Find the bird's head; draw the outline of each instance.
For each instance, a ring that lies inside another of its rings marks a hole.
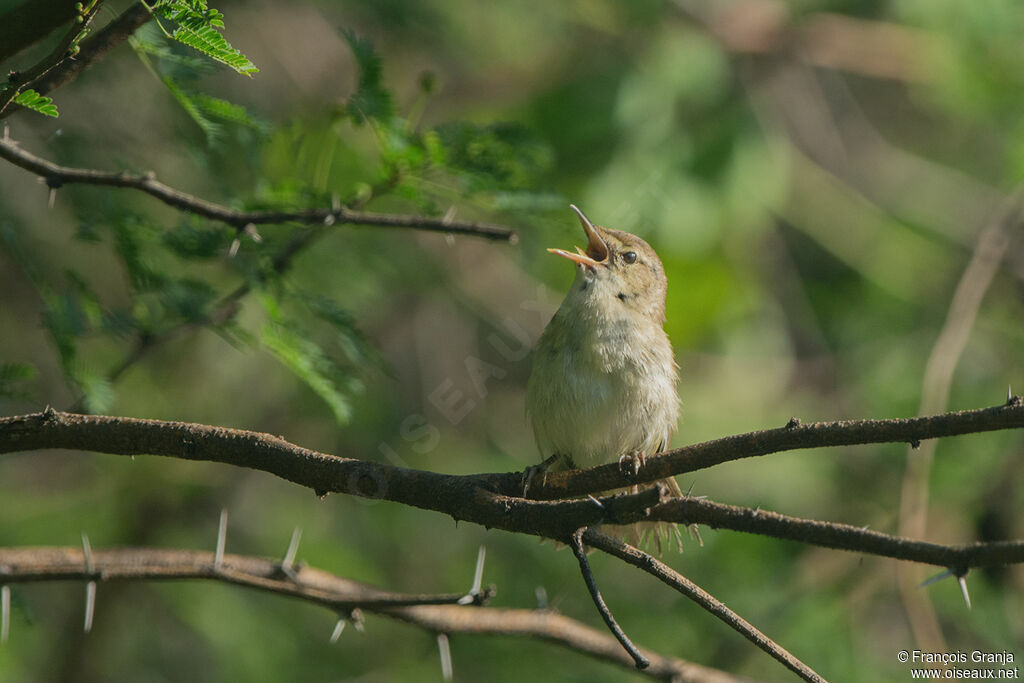
[[[641,315],[659,323],[664,322],[667,279],[658,256],[646,241],[632,234],[595,225],[574,205],[569,205],[580,221],[588,241],[586,250],[576,247],[576,253],[558,249],[547,250],[577,263],[578,272],[570,296],[586,297],[592,303],[605,309],[620,310]]]

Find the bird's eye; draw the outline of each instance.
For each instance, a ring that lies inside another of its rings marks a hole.
[[[628,251],[622,254],[624,262],[628,264],[632,264],[636,262],[638,257],[636,252],[632,251]]]

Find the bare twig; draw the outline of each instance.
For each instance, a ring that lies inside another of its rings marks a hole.
[[[586,528],[580,528],[572,533],[569,538],[569,544],[573,551],[579,564],[583,578],[592,599],[607,627],[634,661],[637,669],[644,669],[650,666],[650,661],[643,656],[624,632],[615,619],[603,598],[598,587],[581,540]]]
[[[490,223],[453,220],[418,215],[384,214],[356,211],[340,206],[286,210],[240,211],[182,192],[158,181],[150,174],[131,174],[60,166],[23,150],[12,139],[0,139],[0,156],[13,164],[44,177],[51,188],[73,183],[79,183],[127,188],[144,192],[175,208],[226,224],[240,230],[250,225],[291,222],[320,225],[327,221],[357,225],[381,227],[410,228],[444,233],[468,235],[513,242],[517,239],[516,233],[502,226]]]
[[[691,581],[651,555],[612,537],[590,529],[582,536],[586,544],[616,557],[650,574],[684,595],[721,620],[806,681],[824,682],[822,677],[755,627]]]
[[[81,43],[81,48],[74,59],[66,60],[35,82],[32,87],[39,92],[45,94],[74,80],[87,68],[129,37],[140,27],[149,21],[153,16],[141,3],[135,3],[115,19]],[[0,118],[8,113],[6,111]]]
[[[1,118],[13,100],[24,90],[64,61],[76,55],[80,50],[78,43],[86,35],[93,20],[102,5],[102,0],[93,0],[80,9],[65,36],[51,53],[25,72],[11,74],[5,88],[0,91],[0,116]]]
[[[287,596],[342,612],[357,609],[402,621],[436,632],[517,635],[551,642],[597,659],[632,669],[633,663],[613,638],[572,619],[545,610],[505,609],[456,605],[459,594],[423,596],[387,591],[306,566],[296,566],[294,579],[285,575],[278,560],[227,554],[218,569],[213,552],[138,548],[92,551],[93,572],[87,571],[82,548],[0,548],[0,582],[8,584],[58,580],[145,581],[198,579],[219,581]],[[654,679],[690,681],[735,681],[739,679],[722,672],[678,659],[647,652],[652,664],[644,673]]]

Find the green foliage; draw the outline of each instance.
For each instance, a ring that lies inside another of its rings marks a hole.
[[[344,390],[345,379],[343,374],[318,344],[309,338],[298,333],[282,319],[271,319],[260,331],[259,340],[262,346],[290,370],[322,399],[330,408],[337,422],[344,423],[350,419],[351,406]]]
[[[249,76],[258,72],[258,68],[247,58],[228,43],[218,30],[224,28],[223,15],[217,10],[208,7],[206,0],[161,0],[151,7],[153,12],[176,23],[177,27],[168,35],[179,42],[194,49],[212,59],[228,66],[241,74]]]
[[[32,393],[25,385],[35,379],[38,373],[36,367],[28,363],[18,362],[5,362],[0,365],[0,398],[26,399],[31,398]]]
[[[478,191],[498,188],[507,189],[522,189],[532,186],[537,177],[549,170],[553,162],[553,157],[549,146],[540,140],[523,125],[514,123],[499,123],[482,125],[466,123],[451,123],[440,126],[437,131],[446,166],[462,177],[469,191]]]
[[[356,124],[374,120],[384,121],[391,118],[394,114],[393,96],[383,85],[381,60],[374,49],[373,42],[357,35],[352,31],[347,30],[342,32],[347,41],[358,66],[359,76],[357,88],[348,101],[346,107],[346,114]]]
[[[183,259],[211,259],[222,253],[234,236],[234,232],[229,229],[218,226],[207,226],[188,221],[171,230],[162,233],[160,238],[164,246]]]
[[[12,101],[17,104],[44,115],[55,118],[59,116],[58,110],[51,98],[44,96],[32,89],[25,89]]]

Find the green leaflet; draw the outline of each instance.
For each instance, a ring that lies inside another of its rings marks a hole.
[[[27,89],[19,94],[13,101],[17,104],[37,112],[41,114],[55,118],[59,116],[58,110],[56,105],[52,104],[52,99],[44,96],[32,89]]]
[[[153,12],[176,23],[177,27],[168,36],[216,61],[226,65],[241,74],[249,76],[258,72],[258,68],[238,50],[229,44],[217,29],[224,28],[223,15],[217,9],[209,9],[205,0],[162,0],[151,7]]]
[[[315,342],[294,332],[284,324],[272,321],[267,323],[261,331],[260,339],[262,346],[287,367],[323,400],[327,403],[339,424],[349,421],[351,411],[348,399],[339,388],[335,380],[339,373],[335,365]]]

